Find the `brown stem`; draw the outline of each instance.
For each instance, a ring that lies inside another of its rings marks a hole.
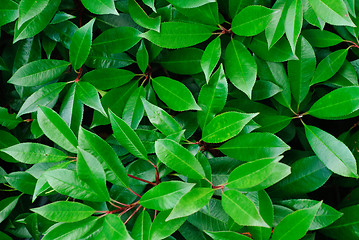
[[[127,219],[124,223],[124,224],[128,224],[127,223],[136,213],[142,206],[140,205]]]

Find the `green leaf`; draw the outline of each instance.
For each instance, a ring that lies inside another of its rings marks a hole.
[[[110,110],[109,109],[109,113],[112,129],[113,129],[114,135],[120,144],[127,150],[136,157],[142,159],[148,159],[147,154],[147,152],[144,146],[138,136],[132,128],[123,120],[117,116]]]
[[[106,90],[111,89],[122,86],[123,85],[127,83],[137,75],[130,71],[124,69],[106,68],[104,69],[97,69],[89,72],[84,75],[81,79],[81,81],[89,82],[91,84],[96,88],[100,90]]]
[[[220,58],[221,54],[221,41],[219,37],[217,37],[212,41],[208,44],[201,58],[201,67],[204,73],[206,80],[207,84],[209,83],[210,77],[212,74]]]
[[[269,227],[267,223],[263,219],[260,215],[253,202],[240,192],[235,190],[228,190],[223,193],[222,198],[222,205],[227,214],[238,224],[241,225],[250,226]]]
[[[202,140],[209,143],[218,143],[223,142],[237,135],[241,132],[245,125],[249,123],[249,121],[253,119],[259,113],[251,114],[235,112],[226,112],[218,115],[214,118],[204,127],[202,135]]]
[[[91,13],[98,14],[111,14],[118,15],[118,13],[115,7],[114,1],[112,0],[81,0],[81,1],[85,8],[87,8]]]
[[[114,239],[133,240],[126,229],[126,227],[119,217],[113,214],[109,214],[104,217],[104,220],[102,226],[102,230],[100,234],[98,235],[96,239]]]
[[[149,17],[147,14],[138,3],[134,0],[128,0],[128,7],[129,13],[133,20],[135,22],[142,27],[149,29],[156,30],[154,31],[160,32],[161,16],[154,18]]]
[[[186,220],[186,218],[179,218],[167,221],[166,220],[170,213],[170,211],[163,211],[165,212],[160,212],[154,220],[151,226],[149,240],[152,240],[163,239],[169,236],[173,233],[178,230],[178,229]]]
[[[155,12],[156,12],[155,4],[155,0],[143,0],[143,3],[149,7]]]
[[[301,238],[305,235],[309,228],[316,214],[322,203],[323,202],[319,202],[319,203],[312,207],[295,211],[287,216],[282,220],[279,223],[274,229],[272,237],[273,240],[296,240]]]
[[[42,31],[49,23],[55,14],[62,0],[41,0],[40,2],[46,3],[46,7],[41,7],[41,11],[37,11],[37,6],[35,6],[30,11],[29,20],[20,25],[18,20],[15,26],[14,37],[14,43],[20,40],[34,36]],[[25,1],[30,3],[30,4],[37,1],[31,0]]]
[[[156,141],[155,146],[155,150],[159,160],[167,166],[181,174],[190,178],[196,179],[200,179],[205,178],[205,174],[203,168],[200,164],[198,160],[186,149],[175,141],[167,139],[161,139]]]
[[[77,149],[76,150],[78,144],[77,139],[73,132],[65,122],[56,112],[49,108],[41,106],[39,106],[37,117],[39,125],[42,130],[47,137],[65,149],[71,152],[76,153]]]
[[[275,166],[279,159],[274,158],[266,158],[242,164],[231,172],[228,179],[228,183],[226,186],[229,188],[234,188],[239,190],[243,189],[247,189],[255,186],[259,184],[269,177],[272,172]]]
[[[37,143],[27,142],[29,143],[20,143],[1,150],[2,152],[6,153],[11,156],[18,161],[29,164],[33,164],[45,162],[58,162],[63,160],[67,158],[66,154],[59,150],[48,146]]]
[[[208,204],[209,200],[211,199],[215,189],[209,188],[195,188],[190,191],[183,196],[176,205],[173,209],[170,214],[166,219],[166,221],[183,217],[188,216],[198,211],[203,207]]]
[[[176,7],[176,10],[183,15],[192,22],[196,22],[205,24],[207,25],[216,26],[220,23],[219,16],[219,7],[217,2],[213,2],[194,8],[184,8]]]
[[[149,63],[149,56],[148,52],[144,43],[142,40],[139,48],[136,54],[136,60],[139,67],[142,73],[145,73]]]
[[[196,23],[174,22],[165,22],[161,24],[161,32],[159,33],[153,30],[140,34],[140,36],[161,47],[166,48],[172,49],[188,47],[195,45],[204,41],[208,39],[216,28]]]
[[[336,89],[325,95],[314,103],[310,109],[309,108],[308,114],[321,119],[333,119],[338,117],[343,118],[359,109],[359,100],[358,96],[359,92],[359,87],[355,86],[350,87],[345,87]]]
[[[92,155],[86,151],[78,147],[77,164],[77,173],[80,179],[85,182],[100,196],[108,202],[110,198],[106,185],[106,178],[104,170],[99,161]]]
[[[1,5],[0,8],[0,26],[2,26],[6,24],[16,20],[18,17],[19,16],[18,5],[17,3],[11,0],[4,0]]]
[[[8,83],[16,85],[25,86],[36,86],[45,84],[59,78],[65,71],[69,65],[67,61],[59,60],[41,59],[36,61],[31,62],[23,66],[15,72],[13,76],[9,79]]]
[[[254,86],[252,94],[252,100],[256,101],[261,100],[263,100],[271,97],[283,91],[279,86],[274,83],[270,81],[262,80],[257,80]]]
[[[39,14],[44,10],[49,3],[49,0],[25,0],[21,1],[18,7],[19,17],[18,24],[19,28],[22,24],[38,15]]]
[[[177,121],[173,118],[166,112],[162,109],[152,104],[143,98],[142,99],[142,103],[143,101],[144,108],[151,123],[160,131],[165,135],[167,136],[178,132],[182,130],[181,126],[179,125]]]
[[[178,81],[163,76],[152,79],[152,85],[156,93],[160,99],[164,102],[172,109],[176,111],[197,110],[201,110],[197,104],[192,94],[186,86],[182,83]]]
[[[37,179],[29,173],[27,172],[21,171],[17,171],[19,172],[13,172],[5,176],[4,177],[7,182],[14,188],[19,191],[29,195],[33,195]]]
[[[218,148],[220,151],[228,156],[239,160],[246,161],[251,161],[263,158],[275,157],[290,149],[288,145],[275,135],[268,133],[251,133],[247,134],[241,135],[235,138],[228,141]]]
[[[188,1],[176,0],[168,0],[171,4],[177,7],[184,8],[194,8],[199,7],[208,3],[215,2],[215,0],[193,0],[186,2]]]
[[[90,52],[91,45],[92,43],[92,37],[93,27],[95,20],[96,19],[91,19],[88,23],[77,30],[72,37],[69,52],[70,61],[74,69],[77,70],[85,63]]]
[[[311,147],[318,157],[323,163],[326,167],[335,173],[342,176],[358,178],[357,170],[357,166],[356,161],[352,153],[346,145],[342,142],[330,134],[316,127],[308,125],[304,125],[307,139]]]
[[[268,49],[272,48],[277,41],[284,35],[285,31],[285,21],[290,1],[282,0],[277,0],[273,5],[272,9],[277,11],[272,14],[272,19],[271,21],[265,30],[265,36],[267,40],[268,44]]]
[[[217,71],[213,74],[208,83],[208,85],[204,84],[199,92],[198,103],[202,110],[197,112],[198,122],[202,129],[214,118],[214,116],[224,108],[227,99],[228,91],[228,86],[226,78],[224,72],[222,64]]]
[[[312,47],[304,37],[300,37],[297,46],[296,55],[298,58],[298,60],[294,60],[288,61],[287,68],[288,66],[288,76],[293,97],[299,105],[303,101],[307,95],[309,91],[309,85],[315,71],[316,63],[316,59],[314,51]]]
[[[123,165],[110,145],[98,136],[97,135],[86,130],[80,127],[79,136],[79,146],[86,151],[95,157],[102,165],[105,170],[107,180],[115,184],[122,185],[127,187],[129,182],[127,174],[125,169]]]
[[[318,17],[328,23],[332,25],[343,26],[349,26],[356,27],[355,25],[350,18],[350,17],[345,4],[343,0],[334,1],[328,0],[308,0],[313,9]]]
[[[329,31],[317,29],[306,29],[302,31],[302,34],[308,41],[313,47],[317,47],[322,48],[333,46],[338,44],[344,41],[341,37],[334,33]]]
[[[131,236],[136,240],[148,240],[149,235],[152,222],[149,213],[145,210],[143,210],[141,214],[138,216],[131,232]]]
[[[17,117],[21,116],[27,113],[35,112],[38,108],[38,106],[53,106],[57,99],[59,94],[63,89],[66,85],[67,84],[62,82],[60,83],[55,83],[47,85],[41,88],[35,92],[29,97],[26,100],[21,107],[17,115]]]
[[[91,201],[96,202],[103,202],[108,200],[93,190],[91,186],[86,183],[79,178],[75,171],[64,169],[55,169],[57,170],[48,171],[44,173],[47,181],[54,190],[62,195],[69,196],[76,199]]]
[[[4,221],[10,214],[15,207],[21,195],[20,196],[16,196],[5,198],[0,201],[0,223]]]
[[[59,222],[76,222],[87,218],[92,215],[95,211],[94,209],[88,206],[81,203],[76,202],[58,201],[41,207],[29,209],[32,211],[52,221]]]
[[[100,101],[100,99],[96,88],[91,84],[87,82],[83,82],[81,81],[76,84],[76,86],[75,93],[77,98],[84,104],[98,111],[105,116],[107,116],[107,115]]]
[[[212,239],[217,240],[248,240],[252,239],[244,235],[240,234],[236,232],[228,231],[224,231],[212,232],[206,231],[204,232],[212,238]]]
[[[200,63],[203,52],[201,49],[195,48],[186,48],[180,49],[165,52],[158,60],[158,61],[163,67],[169,71],[177,74],[186,75],[191,75],[199,73],[202,71]]]
[[[243,92],[250,98],[252,94],[252,90],[256,80],[257,72],[257,66],[255,61],[250,53],[244,45],[240,42],[236,40],[232,39],[228,45],[226,49],[225,56],[225,71],[232,84],[237,88]]]
[[[143,117],[144,113],[144,107],[141,98],[145,96],[145,92],[144,88],[141,86],[134,91],[128,99],[123,110],[122,117],[125,122],[133,129],[136,129],[139,125]]]
[[[10,130],[14,128],[20,123],[22,122],[22,119],[16,117],[16,114],[10,114],[8,113],[8,109],[1,107],[0,108],[0,125],[1,125],[9,129]]]
[[[272,15],[276,12],[274,10],[258,5],[252,5],[245,8],[238,13],[234,18],[232,22],[231,29],[234,33],[240,36],[253,36],[258,34],[265,30],[268,25],[272,19]]]
[[[285,21],[285,29],[286,35],[291,47],[293,53],[297,52],[295,51],[298,38],[302,28],[303,22],[303,21],[302,0],[293,0],[289,6],[288,8],[287,15]]]
[[[111,28],[105,31],[101,34],[94,40],[92,45],[93,49],[107,53],[112,54],[117,53],[121,53],[131,48],[135,45],[142,39],[138,36],[141,32],[136,29],[131,27],[127,27],[123,26],[124,27]]]
[[[321,29],[319,30],[323,30],[325,25],[325,23],[322,19],[317,16],[313,9],[308,0],[302,0],[303,6],[304,19],[309,23],[312,25],[317,27]]]
[[[161,211],[166,211],[164,210],[172,209],[178,202],[182,196],[188,192],[193,188],[195,184],[191,183],[187,183],[178,181],[170,181],[168,182],[163,182],[147,191],[141,198],[139,204],[146,208],[153,209]]]
[[[348,49],[342,49],[334,52],[330,54],[319,63],[312,79],[310,85],[313,85],[327,80],[333,76],[340,68],[343,64],[348,52]]]

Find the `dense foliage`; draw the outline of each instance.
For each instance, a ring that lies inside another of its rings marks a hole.
[[[0,9],[0,85],[0,156],[1,160],[0,239],[70,239],[116,239],[155,240],[159,239],[236,240],[359,239],[359,210],[358,155],[359,141],[358,121],[359,111],[358,61],[359,3],[353,0],[51,0],[1,0]]]

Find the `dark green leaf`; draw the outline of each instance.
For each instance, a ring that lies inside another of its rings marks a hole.
[[[111,14],[118,15],[118,13],[115,7],[114,2],[113,0],[81,0],[81,1],[85,8],[86,8],[91,12],[95,14]]]
[[[1,107],[0,108],[0,125],[1,125],[9,129],[10,130],[14,128],[20,123],[22,122],[22,119],[16,117],[16,114],[10,114],[8,113],[8,109]]]
[[[0,222],[3,222],[10,214],[15,207],[20,197],[21,196],[16,196],[12,197],[9,197],[1,200],[0,203]]]
[[[100,99],[96,88],[91,84],[87,82],[78,82],[76,85],[75,93],[77,98],[84,104],[98,111],[105,116],[107,116],[107,115],[100,101]]]
[[[100,90],[106,90],[118,87],[123,85],[130,81],[135,75],[133,72],[123,69],[107,68],[105,69],[97,69],[89,72],[84,75],[81,79],[81,81],[85,81],[90,83],[95,87]]]
[[[134,0],[128,0],[128,6],[129,12],[133,20],[139,25],[145,28],[154,30],[160,33],[161,16],[154,18],[149,17],[147,14],[138,3]]]
[[[34,193],[35,186],[37,179],[33,176],[27,172],[21,171],[16,171],[18,172],[13,172],[5,176],[4,177],[9,184],[10,185],[17,190],[26,194],[31,195]]]
[[[139,48],[136,54],[136,60],[139,67],[143,74],[144,73],[145,73],[149,63],[149,55],[145,45],[143,41],[142,40]]]
[[[143,210],[141,214],[138,216],[131,232],[131,236],[136,240],[148,240],[149,235],[152,221],[151,222],[151,218],[149,214],[146,210]]]
[[[313,47],[318,47],[323,48],[333,46],[338,44],[342,42],[343,40],[341,37],[334,33],[329,31],[317,29],[305,29],[307,30],[303,30],[302,34],[308,41]]]
[[[15,2],[11,0],[4,0],[1,5],[0,8],[0,26],[2,26],[13,21],[17,19],[19,15],[18,8],[18,4]]]
[[[141,98],[145,97],[145,92],[144,88],[141,86],[136,89],[128,99],[125,106],[123,110],[122,117],[125,122],[133,129],[136,129],[139,125],[143,117],[144,113],[144,107]]]

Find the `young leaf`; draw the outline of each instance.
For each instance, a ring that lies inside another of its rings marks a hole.
[[[241,135],[235,138],[230,140],[219,147],[220,151],[228,156],[239,160],[246,161],[251,161],[263,158],[275,157],[290,149],[288,145],[275,135],[268,133],[251,133],[247,134]]]
[[[63,160],[67,158],[66,154],[59,150],[42,144],[28,142],[30,143],[20,143],[1,150],[2,152],[6,153],[11,156],[18,161],[29,164],[33,164],[45,162],[58,162]]]
[[[152,104],[143,98],[142,99],[142,103],[143,101],[144,108],[151,123],[160,131],[165,135],[167,136],[178,132],[182,130],[181,126],[179,125],[177,121],[173,118],[166,112],[162,109]]]
[[[64,121],[56,112],[51,109],[46,107],[40,106],[38,112],[37,117],[39,125],[42,130],[46,136],[59,145],[65,149],[76,154],[77,150],[77,144],[78,146],[77,138],[69,127]]]
[[[358,178],[356,161],[352,153],[346,145],[342,142],[330,134],[316,127],[308,125],[304,125],[305,129],[305,133],[311,147],[318,157],[324,164],[326,167],[335,173],[342,176]]]
[[[219,37],[218,37],[212,41],[207,46],[201,58],[201,67],[204,73],[206,80],[207,84],[209,83],[210,77],[212,74],[220,58],[221,54],[221,41]]]
[[[208,188],[196,188],[194,189],[193,189],[182,197],[173,209],[170,214],[166,219],[166,221],[183,217],[193,214],[198,211],[208,203],[212,196],[215,190],[216,189]]]
[[[76,202],[60,201],[55,202],[41,207],[29,209],[32,211],[52,221],[59,222],[76,222],[87,218],[92,215],[95,211],[94,209],[88,206],[81,203]]]
[[[205,178],[205,174],[203,168],[200,164],[198,160],[186,149],[175,141],[167,139],[161,139],[156,141],[155,146],[156,154],[158,157],[158,159],[170,168],[187,177],[195,179],[200,179]]]
[[[147,191],[141,198],[139,204],[146,208],[153,209],[161,211],[165,211],[166,210],[171,209],[175,206],[182,196],[188,192],[193,188],[195,184],[191,183],[187,183],[178,181],[170,181],[168,182],[163,182]]]
[[[18,18],[19,14],[18,7],[19,9],[18,3],[15,2],[11,0],[4,0],[1,5],[0,7],[2,14],[1,12],[0,22],[0,26],[2,26],[6,24],[16,20]]]
[[[227,214],[238,224],[241,225],[250,226],[269,227],[267,223],[263,219],[260,215],[253,202],[240,192],[235,190],[228,190],[223,193],[222,198],[222,205]]]
[[[136,55],[136,60],[139,67],[143,74],[144,73],[145,73],[149,63],[149,56],[148,52],[144,43],[144,41],[141,41],[140,47],[139,47],[137,52]]]
[[[154,18],[149,17],[147,14],[138,3],[134,0],[129,0],[128,3],[128,7],[129,13],[133,20],[135,22],[139,25],[145,28],[154,30],[160,33],[161,16]]]
[[[117,116],[110,110],[109,109],[109,114],[112,128],[114,132],[114,135],[121,145],[125,148],[132,154],[138,158],[143,159],[148,159],[147,154],[147,152],[144,146],[138,136],[133,129],[129,126],[128,126],[126,122]]]
[[[47,85],[41,88],[35,92],[29,97],[26,100],[21,107],[17,115],[17,117],[24,115],[24,114],[33,112],[37,110],[39,105],[40,106],[53,106],[53,105],[56,99],[57,101],[58,95],[63,89],[66,85],[67,84],[62,82],[60,83],[55,83]]]
[[[287,15],[285,21],[285,27],[286,35],[290,44],[293,53],[297,52],[295,51],[298,38],[302,28],[303,20],[302,1],[300,0],[293,0],[288,8]]]
[[[176,231],[177,231],[180,226],[186,221],[186,217],[180,218],[179,218],[167,221],[166,220],[170,213],[169,211],[163,211],[165,212],[160,212],[154,220],[151,226],[149,240],[152,240],[163,239],[169,236]]]
[[[359,109],[359,87],[355,86],[351,87],[345,87],[333,90],[333,91],[325,95],[314,103],[310,109],[309,108],[308,114],[321,119],[326,119],[343,118]]]
[[[68,62],[61,60],[57,60],[43,59],[41,60],[33,61],[19,68],[9,80],[8,82],[15,85],[26,86],[35,86],[42,85],[55,80],[60,77],[70,64]]]
[[[105,170],[107,180],[115,184],[122,185],[126,187],[128,186],[129,180],[125,169],[123,165],[114,151],[109,144],[105,142],[105,141],[95,134],[88,131],[80,127],[79,136],[79,146],[83,149],[88,152],[92,155],[101,163]]]
[[[165,22],[161,24],[161,32],[159,33],[153,30],[140,34],[139,36],[144,38],[157,45],[164,48],[174,49],[179,48],[189,47],[205,41],[210,37],[215,28],[200,24],[196,23],[174,22]]]
[[[109,193],[106,186],[106,178],[104,170],[99,161],[92,155],[86,151],[78,147],[77,164],[77,173],[80,179],[85,182],[100,196],[107,201],[111,200],[110,199]]]
[[[87,82],[83,82],[81,81],[76,84],[75,94],[78,99],[84,104],[98,111],[105,116],[107,116],[107,115],[100,101],[100,99],[97,90],[94,86]]]
[[[200,110],[200,108],[197,104],[192,94],[185,85],[178,81],[163,76],[152,79],[152,84],[155,91],[159,98],[164,102],[172,109],[176,111],[196,110]]]
[[[278,225],[274,229],[272,237],[273,240],[296,240],[301,238],[305,235],[309,228],[316,214],[322,203],[320,202],[314,206],[310,208],[298,210],[290,214],[280,221]]]
[[[231,30],[236,34],[240,36],[252,36],[256,35],[260,33],[265,29],[272,19],[272,15],[276,12],[274,10],[258,5],[252,5],[245,8],[237,14],[234,18],[232,22]]]
[[[333,76],[340,68],[343,64],[348,52],[348,49],[342,49],[334,52],[329,55],[325,58],[319,63],[312,79],[310,85],[313,85],[327,80]]]
[[[115,7],[114,1],[112,0],[81,0],[82,3],[86,9],[95,14],[111,14],[118,15],[118,13]]]
[[[107,90],[122,86],[129,82],[130,80],[134,78],[136,74],[130,71],[123,69],[108,68],[104,69],[96,69],[89,72],[84,75],[81,79],[81,81],[89,82],[91,84],[96,88],[100,90]]]
[[[137,240],[148,240],[149,235],[152,222],[149,213],[145,210],[143,210],[141,214],[137,217],[136,221],[133,226],[131,233],[132,238],[136,239]]]
[[[91,49],[93,27],[95,20],[95,18],[91,20],[88,23],[77,30],[72,37],[69,52],[70,61],[74,69],[77,70],[85,63],[90,52],[90,47]]]
[[[218,143],[223,142],[237,135],[241,132],[245,125],[257,115],[257,113],[253,114],[242,113],[236,112],[227,112],[219,115],[214,118],[204,127],[202,135],[202,141],[210,143]]]

